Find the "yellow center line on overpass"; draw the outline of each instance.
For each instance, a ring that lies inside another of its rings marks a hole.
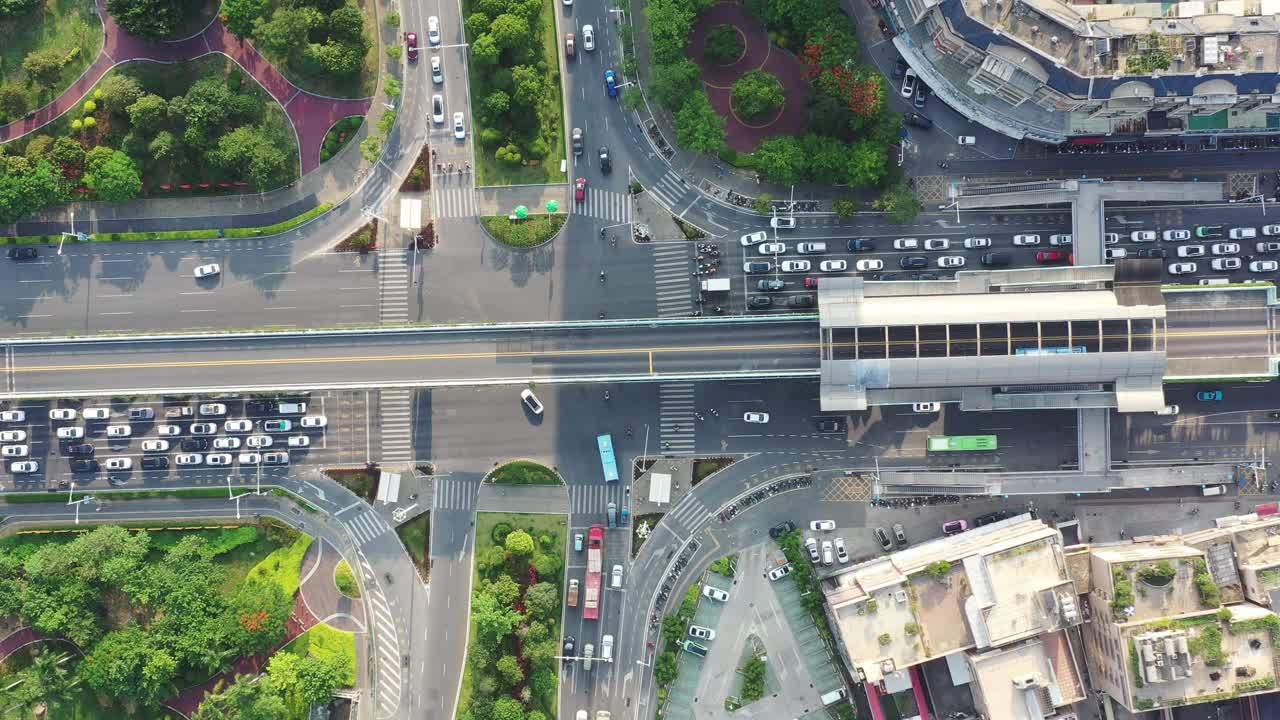
[[[311,356],[262,359],[225,359],[205,360],[41,365],[21,366],[9,369],[14,373],[191,368],[207,368],[279,365],[353,364],[387,362],[444,361],[456,360],[566,357],[601,357],[627,355],[648,355],[649,369],[653,373],[653,359],[655,354],[684,354],[714,352],[758,352],[762,351],[818,349],[820,344],[816,342],[797,342],[793,343],[779,343],[654,347],[650,348],[615,348],[437,353],[426,353],[391,355],[317,357]]]

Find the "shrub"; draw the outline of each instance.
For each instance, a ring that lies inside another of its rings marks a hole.
[[[912,636],[919,634],[921,630],[920,625],[914,622],[909,622],[904,624],[904,631],[907,635]]]
[[[735,62],[741,55],[745,47],[741,36],[736,27],[726,24],[721,24],[711,29],[707,34],[704,47],[704,54],[707,59],[718,65],[726,65]]]
[[[1138,576],[1142,581],[1154,586],[1164,586],[1170,583],[1176,575],[1176,571],[1172,565],[1168,560],[1163,560],[1153,565],[1146,565],[1139,570]]]
[[[754,657],[743,666],[740,671],[742,675],[742,687],[741,696],[743,700],[748,702],[760,699],[764,696],[766,667],[764,660],[758,657]]]
[[[878,636],[877,641],[881,646],[885,646],[889,645],[892,641],[891,636],[887,633],[883,633]]]
[[[875,614],[878,610],[878,601],[874,598],[872,598],[867,601],[866,606],[866,612],[869,614]]]
[[[1194,577],[1194,582],[1202,605],[1206,607],[1217,607],[1220,603],[1220,588],[1207,571],[1198,573]]]
[[[385,17],[385,21],[388,26],[397,27],[401,24],[401,15],[397,12],[390,12]]]
[[[776,111],[786,100],[785,92],[779,79],[770,73],[757,69],[747,73],[734,83],[731,93],[731,105],[736,112],[747,118],[753,118]]]
[[[926,566],[925,571],[927,574],[936,579],[940,579],[946,576],[952,569],[952,565],[949,561],[943,560],[939,560]]]
[[[513,529],[511,525],[504,522],[499,522],[491,529],[491,538],[494,543],[498,545],[505,545],[506,538],[511,533]]]

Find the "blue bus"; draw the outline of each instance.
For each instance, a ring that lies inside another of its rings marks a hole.
[[[619,476],[612,444],[611,435],[607,434],[602,434],[597,437],[597,442],[598,450],[603,470],[604,478],[606,482],[615,482],[619,480]]]

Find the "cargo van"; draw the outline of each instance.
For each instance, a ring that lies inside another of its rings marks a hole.
[[[1225,494],[1226,489],[1224,485],[1209,485],[1201,488],[1202,496],[1216,496]]]
[[[1230,278],[1205,278],[1199,280],[1198,284],[1203,286],[1218,285],[1226,285],[1230,284]]]
[[[306,403],[281,402],[278,407],[278,412],[281,414],[294,414],[301,415],[306,413],[307,407]]]
[[[825,693],[821,696],[821,700],[824,706],[828,706],[845,699],[847,696],[847,691],[844,687]]]

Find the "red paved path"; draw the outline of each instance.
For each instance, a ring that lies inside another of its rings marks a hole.
[[[335,547],[321,537],[310,545],[302,563],[302,581],[299,594],[309,609],[315,616],[336,629],[351,632],[363,632],[365,612],[362,600],[344,596],[336,585],[334,575],[337,565],[343,558]]]
[[[0,143],[7,142],[38,129],[79,105],[80,101],[114,65],[135,60],[174,62],[193,59],[215,52],[228,56],[247,71],[283,106],[293,125],[300,150],[302,175],[315,170],[320,164],[320,152],[325,133],[337,120],[350,115],[366,115],[371,102],[370,98],[350,100],[325,98],[302,91],[291,83],[247,41],[240,41],[226,31],[222,23],[216,20],[195,36],[174,42],[151,42],[131,36],[119,28],[106,10],[106,0],[97,0],[97,12],[103,20],[105,39],[103,49],[96,60],[72,86],[55,100],[28,117],[0,127]]]

